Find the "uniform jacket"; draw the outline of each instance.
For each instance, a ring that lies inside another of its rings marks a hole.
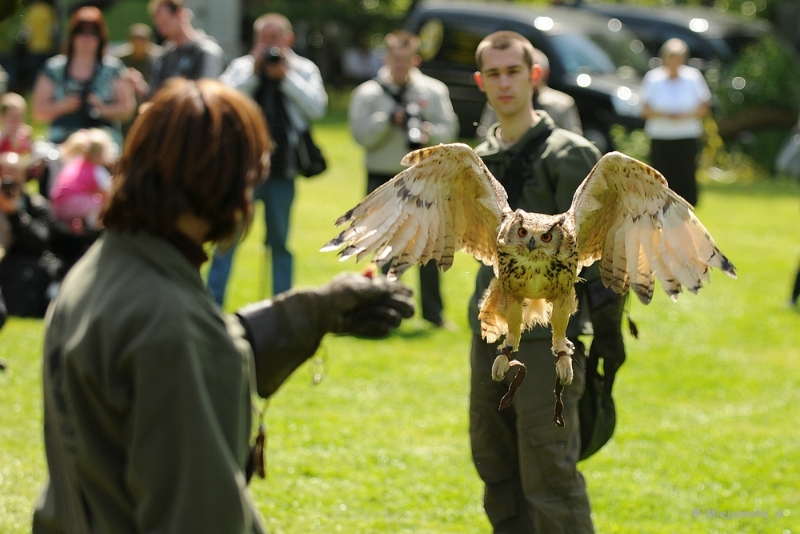
[[[349,126],[355,141],[366,149],[366,167],[369,172],[383,174],[396,174],[404,168],[399,161],[409,152],[406,130],[393,124],[392,116],[397,104],[381,85],[385,85],[393,91],[400,92],[400,87],[393,83],[387,67],[381,67],[376,80],[366,81],[356,88],[352,94],[349,109]],[[452,107],[447,87],[441,82],[423,74],[417,69],[411,69],[409,85],[404,94],[404,103],[415,102],[421,107],[421,120],[430,122],[433,126],[428,143],[430,145],[451,142],[456,138],[458,131],[458,119]]]
[[[248,492],[243,471],[250,455],[251,395],[257,388],[262,397],[271,394],[298,364],[315,351],[316,343],[297,347],[296,361],[270,358],[270,353],[248,342],[246,321],[223,315],[207,291],[197,268],[171,242],[142,232],[135,234],[107,231],[65,278],[58,296],[47,312],[43,369],[46,391],[56,408],[45,412],[45,447],[51,477],[35,509],[33,533],[65,533],[63,482],[66,469],[74,469],[94,532],[112,533],[175,532],[212,533],[258,533],[266,532]],[[266,317],[266,339],[275,339],[275,350],[287,355],[288,326],[279,332],[273,318]],[[54,430],[59,429],[67,455],[59,459]]]
[[[559,128],[555,128],[540,147],[526,156],[520,205],[511,208],[553,215],[564,212],[570,208],[575,191],[601,157],[596,147],[584,138],[572,132]],[[504,151],[497,136],[498,123],[491,127],[487,133],[486,140],[475,149],[494,176],[502,183],[506,183],[505,170],[518,152],[533,137],[540,135],[545,129],[554,127],[552,119],[544,111],[536,111],[541,120],[513,145]],[[480,333],[480,323],[478,319],[478,302],[494,275],[491,266],[481,265],[476,281],[476,288],[469,305],[469,321],[474,332]],[[567,332],[568,337],[590,332],[589,327],[581,313],[579,303],[579,312],[571,320]],[[522,339],[551,337],[550,328],[536,327],[524,334]],[[595,278],[600,274],[584,269],[581,274],[582,278]]]

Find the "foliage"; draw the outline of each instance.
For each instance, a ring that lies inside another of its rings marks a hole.
[[[745,185],[705,186],[697,212],[722,249],[740,269],[736,282],[715,272],[699,295],[683,294],[675,304],[659,290],[650,306],[630,305],[641,338],[627,340],[628,358],[615,383],[619,425],[609,445],[579,466],[586,478],[598,532],[655,534],[797,532],[800,512],[800,450],[796,445],[796,423],[800,415],[800,315],[785,306],[797,260],[797,184],[774,181]],[[318,386],[312,386],[313,365],[303,366],[273,397],[267,410],[269,478],[252,483],[253,496],[274,534],[310,532],[479,533],[490,531],[481,506],[482,487],[470,459],[468,432],[469,333],[465,310],[478,264],[462,253],[442,279],[447,315],[457,324],[457,331],[429,330],[418,317],[406,322],[396,334],[381,343],[329,336],[321,353],[327,375]],[[0,354],[9,364],[0,381],[0,533],[30,533],[30,512],[46,475],[42,446],[40,365],[42,321],[12,319],[0,333]],[[366,185],[360,150],[353,142],[337,108],[331,120],[318,124],[314,133],[329,159],[330,170],[317,179],[299,181],[290,244],[295,253],[298,286],[321,284],[342,270],[360,270],[364,265],[338,262],[336,255],[316,252],[336,232],[332,221],[361,198]],[[237,253],[227,307],[229,311],[267,294],[262,213]],[[765,512],[769,517],[709,517],[708,512]],[[413,270],[405,281],[416,288]],[[335,96],[334,105],[341,106],[346,100]]]

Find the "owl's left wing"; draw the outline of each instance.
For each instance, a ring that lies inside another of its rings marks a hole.
[[[605,285],[622,294],[630,285],[641,301],[646,304],[652,299],[655,276],[659,279],[665,291],[675,301],[683,285],[694,293],[709,279],[709,267],[717,267],[735,279],[735,268],[717,247],[709,233],[695,215],[691,205],[669,188],[666,180],[658,171],[643,163],[618,152],[604,155],[575,193],[570,211],[575,221],[580,265],[584,267],[600,259],[602,279]]]
[[[340,253],[342,261],[354,255],[359,259],[374,252],[374,261],[380,265],[391,262],[390,275],[399,276],[414,263],[424,264],[433,258],[444,271],[452,265],[455,250],[463,250],[488,265],[494,263],[499,226],[504,214],[511,212],[505,191],[470,147],[464,144],[454,143],[420,149],[406,155],[401,163],[411,166],[374,191],[361,202],[336,221],[337,226],[349,223],[347,228],[323,247],[321,251],[329,251],[344,247]]]

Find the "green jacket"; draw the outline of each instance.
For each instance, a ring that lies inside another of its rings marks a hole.
[[[602,156],[595,146],[580,135],[554,126],[552,119],[544,111],[536,111],[541,120],[513,145],[506,150],[502,149],[497,136],[498,123],[490,128],[484,142],[474,149],[495,177],[506,187],[505,172],[515,156],[531,138],[540,135],[548,128],[554,128],[550,135],[538,148],[527,155],[523,167],[523,182],[519,205],[511,208],[553,215],[565,212],[570,208],[575,191]],[[478,303],[494,275],[491,267],[482,264],[477,275],[475,291],[469,303],[469,319],[472,330],[480,334],[480,323],[478,319]],[[591,332],[587,314],[581,312],[579,294],[579,312],[571,319],[567,332],[568,337],[574,338],[578,335]],[[535,327],[523,334],[522,339],[539,339],[551,337],[550,327]],[[581,271],[581,277],[588,280],[599,278],[597,266]]]
[[[169,241],[146,234],[126,234],[107,231],[67,276],[46,320],[44,374],[55,409],[45,414],[45,445],[51,477],[35,509],[33,533],[66,532],[63,487],[65,468],[75,471],[94,532],[121,533],[163,532],[256,533],[266,532],[249,494],[243,471],[250,454],[251,394],[255,388],[256,364],[242,324],[234,317],[224,317],[205,288],[197,268]],[[67,459],[60,456],[53,440],[53,428],[60,428]]]

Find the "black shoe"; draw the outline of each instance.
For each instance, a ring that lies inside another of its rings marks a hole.
[[[6,363],[4,360],[0,359],[0,371],[4,371],[6,368]]]

